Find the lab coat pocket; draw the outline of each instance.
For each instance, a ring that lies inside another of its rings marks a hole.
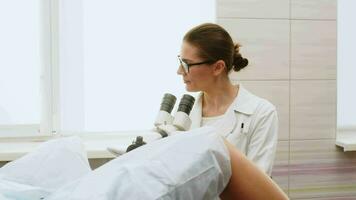
[[[238,112],[236,112],[236,122],[233,129],[232,131],[231,129],[231,133],[236,133],[238,135],[246,135],[250,132],[250,128],[251,120],[252,119],[250,115],[246,115]]]
[[[250,132],[251,117],[241,114],[238,113],[237,116],[237,121],[234,128],[228,136],[226,137],[228,141],[237,147],[242,148],[244,148],[247,144],[248,139]]]
[[[226,136],[226,139],[235,146],[241,146],[241,141],[245,140],[247,134],[243,133],[243,129],[241,128],[242,124],[241,122],[236,122],[235,128],[231,131],[229,135]]]

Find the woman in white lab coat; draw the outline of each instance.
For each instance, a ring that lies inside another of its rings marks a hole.
[[[260,169],[269,175],[271,175],[273,163],[275,157],[278,134],[278,121],[276,109],[271,103],[264,99],[256,96],[249,92],[240,84],[235,85],[231,83],[228,75],[233,70],[237,72],[247,66],[248,60],[239,54],[240,44],[234,44],[230,35],[225,29],[218,25],[210,23],[206,23],[193,28],[184,36],[181,49],[181,53],[178,57],[180,64],[177,73],[182,76],[187,91],[192,92],[200,92],[196,99],[193,109],[190,115],[192,122],[191,129],[203,126],[212,126],[219,127],[220,132],[226,139],[249,159],[255,163]]]

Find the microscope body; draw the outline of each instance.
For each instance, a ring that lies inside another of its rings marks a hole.
[[[180,131],[185,131],[189,130],[192,122],[189,116],[191,110],[193,106],[195,99],[191,95],[185,94],[180,101],[178,109],[174,116],[170,115],[176,101],[176,97],[168,93],[164,95],[159,112],[154,123],[155,129],[156,132],[161,135],[162,138],[172,135]],[[127,148],[126,153],[142,145],[147,144],[143,140],[141,136],[138,136],[134,142]]]
[[[161,114],[163,115],[159,114],[166,111],[160,111],[156,119],[155,126],[157,130],[158,133],[162,135],[162,137],[166,137],[171,135],[178,131],[185,131],[189,130],[192,122],[191,121],[188,114],[185,113],[180,111],[175,114],[174,119],[169,113]],[[163,116],[164,118],[161,117]]]

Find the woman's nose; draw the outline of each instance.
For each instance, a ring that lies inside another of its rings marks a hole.
[[[184,75],[185,72],[184,71],[182,66],[180,64],[177,71],[178,76],[179,75]]]

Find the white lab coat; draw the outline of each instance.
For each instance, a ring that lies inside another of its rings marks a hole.
[[[211,125],[219,129],[219,133],[223,135],[227,140],[243,153],[261,169],[269,175],[271,175],[273,163],[275,157],[278,138],[278,119],[275,106],[265,99],[256,96],[247,91],[240,83],[239,91],[237,96],[234,101],[225,113],[223,118]],[[202,93],[199,93],[196,100],[190,115],[192,122],[191,129],[197,128],[201,126],[202,114]]]

